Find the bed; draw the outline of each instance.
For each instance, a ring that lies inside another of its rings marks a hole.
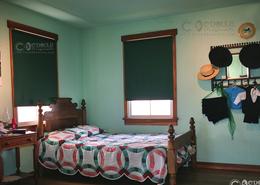
[[[190,119],[190,129],[183,134],[176,135],[173,125],[169,125],[168,134],[126,134],[106,133],[100,128],[91,125],[87,125],[86,120],[86,108],[84,99],[81,103],[81,108],[77,108],[77,104],[72,102],[72,98],[57,98],[55,103],[50,105],[51,109],[43,114],[41,105],[39,105],[39,121],[37,130],[39,141],[39,158],[40,167],[46,168],[52,170],[57,170],[66,175],[74,175],[78,173],[84,176],[91,177],[101,176],[111,180],[115,180],[125,176],[132,180],[142,182],[148,179],[155,184],[163,184],[167,183],[171,185],[176,185],[176,175],[177,171],[180,166],[189,164],[195,168],[196,166],[196,146],[195,123],[193,118]]]

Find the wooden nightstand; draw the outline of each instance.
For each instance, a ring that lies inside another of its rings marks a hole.
[[[37,132],[27,131],[26,134],[10,134],[2,136],[0,136],[0,183],[3,184],[14,181],[33,176],[36,184],[37,184]],[[29,145],[33,145],[34,148],[33,153],[33,159],[34,171],[31,173],[22,173],[20,170],[20,150],[19,148],[24,146],[28,146]],[[4,163],[1,155],[3,150],[13,149],[13,147],[16,151],[16,174],[11,176],[3,176],[4,173],[3,168]]]

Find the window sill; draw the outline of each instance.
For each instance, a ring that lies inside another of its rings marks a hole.
[[[167,125],[171,124],[173,125],[177,125],[177,122],[178,118],[176,117],[168,119],[145,119],[129,118],[123,118],[125,123],[125,124],[130,125]]]
[[[37,122],[33,121],[29,122],[19,122],[18,124],[18,128],[24,128],[30,130],[36,130],[37,128]]]

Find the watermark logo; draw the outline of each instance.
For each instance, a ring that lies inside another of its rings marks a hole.
[[[185,20],[181,25],[182,30],[186,32],[186,33],[199,34],[207,34],[211,35],[216,34],[221,34],[225,33],[225,34],[229,33],[229,34],[234,32],[235,25],[234,21],[230,20],[189,20]]]
[[[230,185],[260,185],[260,180],[248,180],[244,179],[240,181],[241,180],[236,179],[232,179],[230,182]]]
[[[243,179],[245,180],[242,180],[242,185],[248,185],[247,180]]]
[[[15,43],[15,51],[18,53],[51,53],[55,52],[55,47],[53,42],[19,42]]]
[[[240,181],[237,179],[232,179],[230,183],[230,185],[241,185]]]

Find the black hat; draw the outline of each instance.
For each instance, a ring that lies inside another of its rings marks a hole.
[[[260,44],[259,44],[253,43],[255,44],[250,44],[243,47],[240,52],[239,57],[241,63],[245,66],[249,68],[254,68],[252,69],[259,68],[260,68]]]
[[[218,47],[213,48],[210,52],[209,54],[209,58],[212,65],[213,64],[214,66],[221,67],[225,67],[229,66],[232,62],[232,55],[228,48],[218,46]]]

